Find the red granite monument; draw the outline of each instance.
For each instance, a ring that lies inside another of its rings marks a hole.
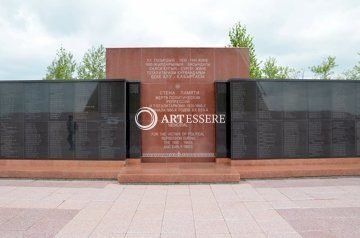
[[[215,125],[213,121],[201,123],[167,123],[171,114],[186,114],[192,121],[197,118],[199,122],[202,116],[215,115],[215,102],[214,81],[219,80],[227,80],[231,78],[249,78],[248,49],[244,48],[106,48],[106,78],[112,80],[121,78],[140,81],[140,87],[141,97],[140,101],[141,107],[150,107],[156,111],[158,118],[158,122],[155,127],[150,130],[141,130],[142,160],[158,162],[165,161],[215,161]],[[146,122],[151,118],[144,112],[141,119]]]

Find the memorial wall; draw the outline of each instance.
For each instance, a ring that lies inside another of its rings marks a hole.
[[[21,81],[12,82],[6,81],[0,82],[0,159],[62,159],[109,160],[126,158],[126,81],[120,81]]]
[[[231,159],[287,158],[336,157],[351,157],[360,156],[360,83],[352,81],[334,81],[297,80],[271,81],[261,80],[257,81],[243,80],[230,80],[229,84],[230,94],[231,128]]]

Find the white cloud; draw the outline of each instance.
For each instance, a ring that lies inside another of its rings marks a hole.
[[[301,69],[318,63],[328,55],[335,55],[339,66],[337,73],[353,66],[358,59],[357,53],[360,49],[360,4],[358,0],[320,0],[306,1],[284,0],[230,0],[226,1],[206,0],[191,0],[175,1],[155,0],[151,1],[143,0],[122,1],[118,0],[97,1],[93,0],[57,0],[44,1],[38,0],[20,1],[0,0],[0,79],[41,79],[54,56],[57,49],[62,45],[67,49],[72,51],[78,60],[91,45],[103,44],[107,47],[152,46],[224,46],[228,44],[228,30],[237,20],[247,25],[248,31],[254,37],[258,57],[263,60],[270,56],[276,57],[279,63]]]

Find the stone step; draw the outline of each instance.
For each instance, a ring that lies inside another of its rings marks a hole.
[[[230,164],[208,163],[203,162],[199,163],[193,162],[189,163],[184,162],[180,163],[151,163],[129,164],[120,169],[118,176],[118,181],[121,183],[238,183],[240,180],[240,175],[236,169],[232,168]]]

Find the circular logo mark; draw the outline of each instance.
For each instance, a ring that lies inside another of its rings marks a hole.
[[[157,123],[158,119],[158,118],[157,114],[155,110],[149,107],[143,107],[139,109],[135,116],[135,122],[140,129],[145,130],[149,130],[155,127]],[[141,113],[146,113],[150,115],[151,117],[151,121],[148,125],[144,125],[140,124],[139,119],[139,117]]]

